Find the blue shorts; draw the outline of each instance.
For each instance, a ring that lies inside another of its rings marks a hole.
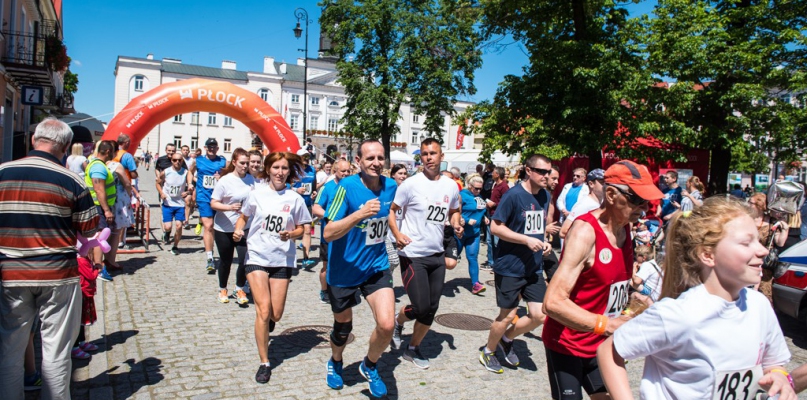
[[[164,223],[168,223],[172,222],[172,220],[181,222],[185,222],[185,211],[184,207],[176,207],[162,206],[162,210],[163,220]]]
[[[209,201],[204,202],[197,200],[197,208],[199,211],[199,216],[202,218],[213,218],[215,214],[215,211],[211,208],[210,203]]]

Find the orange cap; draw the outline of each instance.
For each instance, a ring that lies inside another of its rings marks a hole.
[[[611,166],[605,171],[604,178],[606,184],[625,185],[629,187],[632,191],[642,198],[649,201],[661,199],[664,197],[663,193],[654,185],[652,177],[646,167],[631,161],[624,160],[616,163]]]

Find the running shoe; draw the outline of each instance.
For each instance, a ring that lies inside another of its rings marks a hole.
[[[164,232],[163,236],[163,240],[166,245],[169,245],[170,243],[170,232]]]
[[[178,247],[174,246],[170,249],[170,253],[176,256],[177,255],[179,255],[179,252]]]
[[[206,270],[208,273],[212,273],[215,272],[215,264],[213,259],[208,259],[207,262],[206,266]]]
[[[493,267],[488,263],[487,262],[480,265],[480,270],[488,271],[492,271]]]
[[[342,362],[336,362],[331,358],[327,363],[327,368],[326,383],[330,388],[338,390],[343,388],[343,380],[342,376],[343,364]]]
[[[218,296],[218,301],[221,303],[227,303],[229,302],[229,298],[227,289],[220,289]]]
[[[236,300],[238,304],[242,305],[247,304],[249,300],[248,299],[246,293],[242,290],[237,290],[235,293]]]
[[[472,294],[479,294],[485,291],[486,291],[486,287],[481,283],[479,282],[475,282],[472,288]]]
[[[504,371],[499,361],[496,357],[495,353],[486,354],[484,350],[480,352],[479,361],[487,370],[501,375]]]
[[[42,382],[41,375],[37,370],[33,375],[24,377],[24,391],[34,391],[41,390]]]
[[[98,350],[98,346],[97,346],[90,342],[80,342],[78,347],[80,347],[83,351],[88,352],[94,352]]]
[[[407,348],[404,352],[403,356],[404,360],[410,361],[417,367],[423,369],[428,369],[430,365],[429,359],[422,355],[419,346],[413,349]]]
[[[200,223],[198,223],[195,228],[194,231],[197,236],[202,234],[203,225]]]
[[[247,294],[251,293],[250,292],[250,287],[248,281],[247,281],[243,288],[244,292]]]
[[[275,330],[276,322],[270,319],[269,324],[269,332],[271,333]]]
[[[508,364],[516,368],[520,363],[519,359],[513,349],[513,343],[512,341],[508,343],[501,339],[497,345],[497,348],[502,352],[505,360]]]
[[[71,351],[71,357],[74,359],[88,359],[92,356],[91,355],[82,350],[80,347],[73,347]]]
[[[271,370],[270,366],[265,365],[261,364],[255,376],[256,383],[257,382],[263,384],[267,383],[270,380],[271,376]]]
[[[98,279],[101,279],[102,281],[111,282],[113,281],[113,277],[109,274],[105,266],[101,271],[98,276]]]
[[[321,290],[320,293],[320,302],[324,304],[329,304],[329,297],[326,291],[325,290]]]
[[[311,259],[306,259],[302,261],[302,267],[307,269],[312,267],[316,265],[317,263],[315,260]]]
[[[391,347],[394,349],[401,349],[402,339],[401,337],[404,325],[399,325],[397,322],[398,315],[396,312],[395,321],[395,326],[393,332]]]
[[[300,243],[297,245],[297,249],[302,250],[303,250],[303,245],[304,244]]]
[[[387,392],[386,386],[380,377],[378,373],[377,368],[368,368],[365,364],[363,360],[359,367],[359,372],[364,378],[368,380],[370,393],[373,397],[380,398],[386,396]]]

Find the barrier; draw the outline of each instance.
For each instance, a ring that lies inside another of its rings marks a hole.
[[[149,251],[150,219],[150,208],[148,204],[142,201],[135,211],[135,224],[127,229],[125,242],[126,246],[118,249],[118,254],[132,254],[145,253]],[[142,244],[143,248],[129,248],[129,243],[138,243]]]

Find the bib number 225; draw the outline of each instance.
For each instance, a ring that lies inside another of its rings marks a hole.
[[[435,224],[442,224],[445,222],[447,215],[447,211],[446,207],[442,207],[434,205],[429,205],[428,208],[427,222]]]

